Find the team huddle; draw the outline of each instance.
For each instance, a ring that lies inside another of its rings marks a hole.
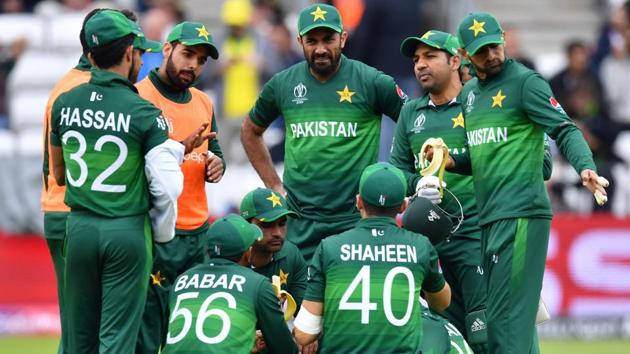
[[[412,59],[410,67],[426,95],[410,100],[389,75],[341,54],[348,36],[336,7],[315,3],[299,12],[297,37],[306,59],[271,77],[241,127],[240,138],[247,157],[266,187],[250,191],[241,201],[239,215],[231,214],[210,223],[205,183],[220,183],[227,165],[218,140],[220,136],[211,99],[193,86],[209,58],[215,60],[221,55],[203,23],[185,21],[173,27],[164,44],[146,39],[132,12],[98,8],[86,16],[80,35],[84,56],[54,88],[46,108],[42,204],[45,214],[45,233],[57,276],[62,334],[58,353],[539,353],[536,325],[552,214],[544,183],[552,169],[548,141],[551,137],[600,204],[606,202],[607,181],[597,175],[591,153],[581,133],[555,99],[547,82],[538,73],[505,56],[503,30],[492,14],[472,13],[460,22],[457,35],[435,30],[403,40],[398,54]],[[278,176],[262,135],[277,118],[284,117],[286,134],[284,176]],[[389,162],[377,163],[381,118],[384,114],[398,122]],[[144,52],[161,52],[162,64],[136,83]]]

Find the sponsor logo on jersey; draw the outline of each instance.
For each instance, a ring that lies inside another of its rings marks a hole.
[[[473,105],[475,100],[475,94],[471,91],[470,91],[467,97],[466,106],[466,112],[469,113],[471,112],[474,107]]]
[[[205,156],[206,154],[202,152],[196,152],[194,151],[184,156],[184,161],[191,161],[197,163],[205,163]]]
[[[293,94],[295,98],[292,101],[297,104],[302,104],[309,99],[306,96],[308,91],[305,85],[301,82],[295,86],[293,90]]]
[[[552,107],[560,113],[564,115],[566,115],[566,113],[563,108],[560,104],[554,97],[550,97],[549,100],[550,103]]]
[[[485,330],[486,329],[486,325],[480,318],[476,318],[472,325],[471,326],[471,332],[473,332],[473,333],[478,331]]]
[[[293,138],[320,137],[340,137],[353,138],[357,136],[358,122],[320,121],[313,121],[309,122],[290,123],[289,127],[292,134]]]
[[[482,128],[467,132],[467,136],[469,144],[469,146],[476,146],[484,144],[495,143],[500,143],[508,141],[508,127],[490,127],[488,128]]]
[[[424,125],[426,121],[426,116],[422,113],[414,120],[413,128],[410,130],[415,134],[421,133],[420,132],[425,129],[424,128],[423,125]]]

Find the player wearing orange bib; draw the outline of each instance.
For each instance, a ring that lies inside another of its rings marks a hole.
[[[168,319],[168,298],[170,289],[176,277],[193,266],[203,261],[208,227],[208,207],[205,189],[205,182],[218,183],[222,177],[225,166],[222,152],[215,138],[206,145],[199,146],[185,156],[184,162],[181,166],[184,177],[184,189],[178,200],[178,213],[176,225],[176,236],[171,242],[154,245],[154,262],[145,310],[136,348],[136,353],[156,353],[165,342]],[[192,87],[208,58],[218,59],[218,51],[204,25],[196,22],[183,22],[174,27],[170,33],[164,46],[164,59],[160,68],[152,70],[146,78],[136,84],[141,97],[149,101],[161,110],[168,123],[170,139],[179,141],[185,139],[188,132],[206,123],[210,131],[216,133],[217,129],[212,103],[205,93]]]

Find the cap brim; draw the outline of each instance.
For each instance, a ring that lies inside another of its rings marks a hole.
[[[144,50],[146,52],[153,52],[153,53],[162,51],[163,45],[159,42],[147,39],[144,37],[137,37],[135,42],[134,40],[134,47],[138,49]]]
[[[207,41],[201,40],[177,40],[182,44],[183,44],[187,46],[202,45],[207,45],[210,49],[209,56],[213,59],[215,60],[219,58],[219,54],[218,50],[214,44],[206,42]]]
[[[314,23],[306,27],[299,32],[299,35],[302,36],[312,30],[318,28],[328,28],[338,33],[342,33],[342,28],[339,27],[331,24],[325,23]]]
[[[294,212],[286,209],[274,209],[258,215],[254,217],[263,222],[272,222],[277,220],[284,216],[293,216],[297,217],[297,213]]]
[[[484,36],[475,40],[465,47],[465,49],[469,55],[473,55],[482,47],[489,44],[504,44],[504,38],[502,34],[493,34]]]

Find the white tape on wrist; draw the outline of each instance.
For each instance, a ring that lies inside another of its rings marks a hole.
[[[311,335],[315,335],[319,334],[322,330],[322,316],[315,315],[311,313],[303,306],[302,306],[293,324],[298,329],[303,332]]]

